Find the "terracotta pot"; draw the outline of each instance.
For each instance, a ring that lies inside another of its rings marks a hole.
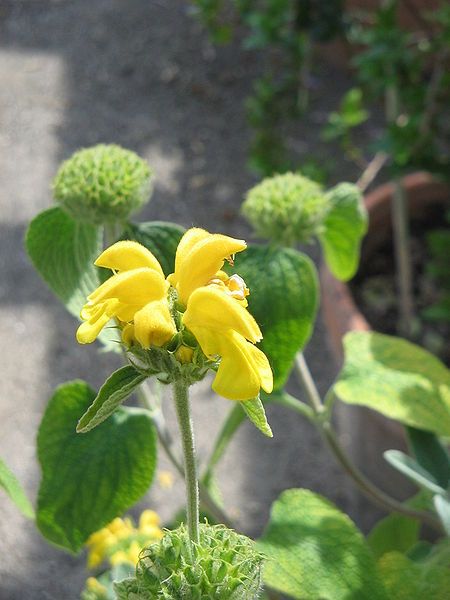
[[[379,413],[360,407],[337,403],[337,423],[342,441],[358,466],[373,480],[386,491],[398,497],[398,489],[405,488],[405,480],[386,464],[382,456],[384,450],[392,448],[405,449],[404,430],[398,423],[385,418]],[[338,368],[342,365],[343,357],[342,337],[350,330],[367,331],[372,328],[357,306],[349,287],[344,283],[336,280],[323,264],[320,270],[323,318],[327,329],[329,342]],[[362,247],[361,264],[368,260],[392,236],[390,207],[393,190],[393,184],[386,184],[377,188],[365,197],[365,202],[369,215],[369,230]],[[444,206],[450,203],[450,191],[448,185],[435,179],[428,173],[419,172],[409,175],[402,180],[407,193],[410,214],[413,219],[420,219],[432,205]]]

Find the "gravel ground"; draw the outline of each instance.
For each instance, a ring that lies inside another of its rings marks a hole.
[[[255,182],[246,167],[248,136],[242,104],[259,65],[257,55],[242,53],[237,44],[214,51],[182,0],[95,0],[3,0],[0,4],[0,197],[2,217],[0,227],[0,327],[3,352],[0,404],[0,454],[17,475],[34,501],[40,475],[35,455],[35,433],[54,385],[80,376],[97,387],[117,364],[94,348],[79,347],[74,340],[75,323],[44,286],[25,255],[22,241],[28,221],[51,204],[49,184],[60,162],[81,146],[113,142],[135,150],[147,159],[158,175],[154,198],[141,215],[142,219],[174,220],[186,226],[195,225],[249,238],[249,230],[238,211],[244,192]],[[219,472],[227,505],[242,530],[257,535],[266,521],[271,503],[284,488],[303,486],[324,494],[357,517],[355,498],[310,424],[271,406],[268,411],[275,437],[268,441],[249,425],[245,425],[234,440]],[[70,556],[48,545],[32,525],[19,515],[4,494],[0,494],[0,600],[71,600],[77,598],[86,575],[83,558]],[[197,386],[193,403],[200,458],[206,458],[212,434],[231,405],[226,400],[211,397],[208,380]],[[330,384],[335,374],[320,320],[307,354],[322,391]],[[177,480],[170,491],[155,485],[137,509],[151,505],[166,519],[183,503],[183,485]],[[324,69],[317,82],[324,99],[315,106],[316,115],[325,109],[331,93],[336,98],[346,83],[344,74]],[[313,147],[317,136],[313,126],[299,133],[297,140],[307,148]],[[172,470],[163,459],[159,468]],[[343,163],[341,173],[350,171]]]

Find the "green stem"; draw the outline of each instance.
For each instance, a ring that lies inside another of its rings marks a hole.
[[[438,520],[434,518],[432,514],[427,512],[413,509],[389,496],[372,483],[351,461],[340,444],[332,428],[331,423],[322,423],[320,428],[324,438],[338,461],[345,471],[354,481],[365,495],[377,505],[381,508],[389,511],[399,513],[426,523],[436,530],[442,533],[442,529]]]
[[[314,382],[304,357],[302,353],[297,353],[295,361],[295,367],[297,376],[307,396],[308,401],[316,414],[320,414],[325,410],[321,400],[320,395]]]
[[[412,276],[412,268],[410,256],[410,247],[408,221],[408,209],[406,192],[400,179],[396,178],[393,183],[394,187],[394,191],[392,201],[392,220],[394,236],[394,245],[397,269],[397,284],[399,292],[400,312],[399,329],[401,334],[406,337],[410,338],[412,334],[414,312]]]
[[[397,285],[399,294],[400,314],[399,325],[400,333],[406,337],[411,337],[414,315],[413,289],[412,282],[412,266],[410,256],[410,241],[409,236],[407,195],[398,175],[393,181],[394,189],[392,200],[392,222],[395,258],[397,274]],[[400,114],[399,97],[397,86],[393,84],[386,89],[385,100],[387,124],[395,124]]]
[[[185,475],[184,467],[174,451],[172,440],[166,425],[163,414],[160,407],[155,405],[145,382],[138,388],[138,396],[142,405],[149,411],[156,429],[159,441],[168,458],[183,479]],[[211,496],[205,484],[199,481],[199,493],[201,502],[214,519],[230,528],[234,528],[232,521],[225,512],[214,500]]]
[[[360,489],[372,502],[389,512],[397,512],[424,522],[441,532],[440,523],[429,512],[415,510],[392,498],[371,482],[351,461],[340,444],[329,419],[330,415],[325,409],[316,386],[313,380],[307,364],[302,354],[298,354],[296,360],[296,373],[305,390],[310,403],[315,413],[315,424],[330,449],[339,463]],[[331,395],[328,401],[331,407]]]
[[[188,385],[182,380],[176,380],[173,385],[175,405],[181,436],[184,457],[187,509],[187,521],[189,536],[192,542],[199,543],[199,492],[193,428],[189,405]]]

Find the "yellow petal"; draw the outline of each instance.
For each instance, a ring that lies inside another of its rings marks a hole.
[[[249,312],[237,301],[226,292],[215,286],[205,286],[197,289],[189,297],[187,309],[183,316],[183,322],[188,329],[192,327],[202,327],[217,330],[227,330],[232,329],[236,331],[252,342],[256,342],[262,339],[262,334],[255,320]]]
[[[200,241],[210,236],[209,232],[200,228],[191,228],[184,234],[179,243],[177,248],[175,260],[175,273],[179,273],[182,268],[184,259],[190,254],[193,247]]]
[[[145,509],[141,514],[139,520],[139,528],[147,526],[159,526],[161,521],[160,516],[154,511],[149,509]]]
[[[213,390],[220,395],[232,400],[244,401],[256,397],[262,387],[266,392],[271,393],[273,386],[273,378],[271,369],[267,359],[263,352],[247,341],[244,337],[233,331],[223,332],[217,332],[202,328],[194,328],[193,331],[204,353],[211,358],[217,355],[221,356],[219,368],[212,386]]]
[[[209,234],[203,230],[194,229],[187,232],[182,239],[177,250],[176,266],[174,275],[169,278],[170,282],[177,287],[181,302],[186,304],[190,294],[198,287],[206,285],[222,267],[226,259],[246,248],[246,244],[243,240],[239,240],[220,234]]]
[[[257,348],[237,334],[233,333],[228,337],[228,346],[223,351],[222,357],[218,371],[212,387],[215,392],[231,400],[245,401],[257,396],[261,387],[268,392],[272,391],[273,383],[270,366],[264,354]]]
[[[150,302],[134,315],[134,336],[144,349],[152,346],[161,346],[171,339],[176,332],[175,326],[169,310],[168,304],[166,300]]]
[[[140,268],[121,272],[111,277],[92,293],[88,298],[89,301],[96,304],[104,300],[112,298],[117,298],[122,304],[139,305],[143,306],[149,302],[163,298],[167,294],[168,284],[160,274],[153,270],[147,267]]]
[[[81,312],[81,316],[87,320],[78,327],[76,334],[76,339],[81,344],[93,343],[103,328],[115,314],[119,303],[116,299],[109,299],[97,305],[92,305],[88,304],[84,306]]]
[[[154,270],[164,277],[162,269],[156,257],[144,246],[134,241],[119,241],[108,248],[99,256],[95,262],[96,266],[112,269],[116,271],[126,271],[143,267],[146,267]]]

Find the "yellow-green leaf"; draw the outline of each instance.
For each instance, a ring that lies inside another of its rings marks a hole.
[[[334,387],[334,391],[339,398],[346,403],[366,406],[402,423],[441,435],[450,435],[450,370],[429,352],[405,340],[372,332],[351,332],[344,337],[345,360],[343,368]]]
[[[267,420],[265,412],[264,407],[259,397],[251,400],[245,401],[240,403],[243,409],[247,416],[250,420],[262,433],[268,437],[273,437],[273,433]]]
[[[266,557],[263,574],[265,583],[272,588],[299,600],[388,600],[377,573],[375,561],[363,536],[348,516],[341,512],[331,503],[322,497],[308,490],[292,489],[284,492],[273,505],[269,523],[262,537],[257,543],[257,547]]]
[[[379,562],[379,572],[389,595],[389,600],[448,600],[450,587],[450,570],[447,565],[443,565],[431,558],[423,562],[414,562],[399,552],[391,552],[383,555]]]

